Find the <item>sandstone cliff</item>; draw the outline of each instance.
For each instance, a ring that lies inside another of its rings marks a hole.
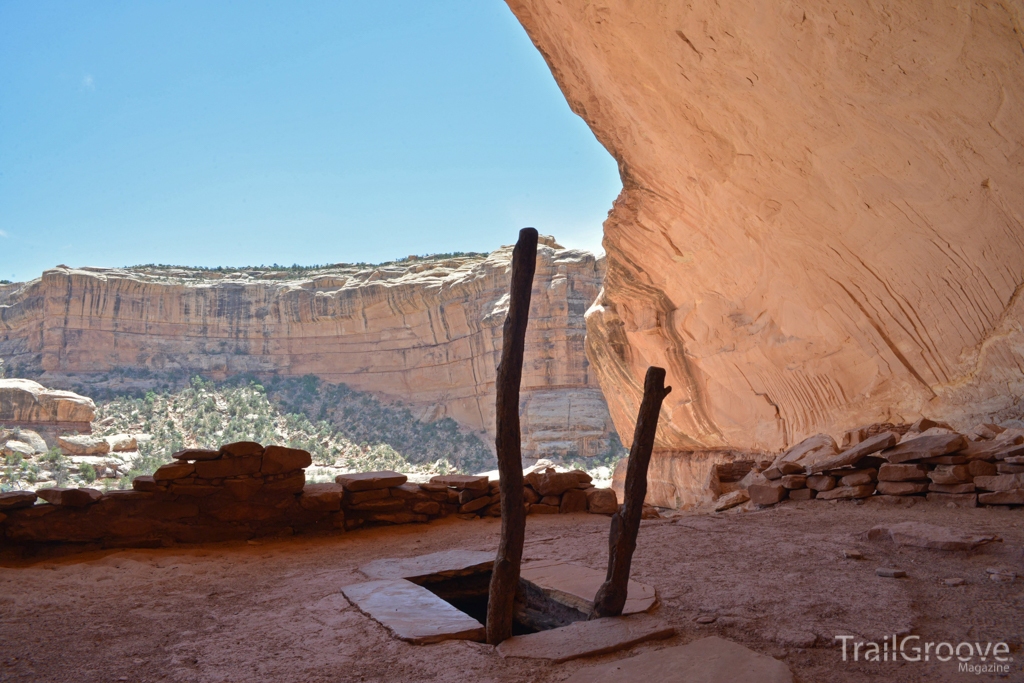
[[[91,399],[68,391],[48,389],[33,381],[24,379],[0,379],[0,426],[16,427],[41,427],[66,431],[91,431],[91,423],[95,415],[95,404]]]
[[[161,268],[113,269],[59,267],[45,272],[41,279],[0,290],[0,358],[48,381],[59,382],[66,375],[95,375],[122,368],[197,372],[216,379],[242,373],[285,376],[312,375],[403,403],[425,420],[450,417],[469,429],[493,433],[495,369],[501,350],[501,327],[506,313],[511,247],[487,255],[407,260],[382,266],[339,266],[304,272],[261,270],[219,272]],[[523,379],[524,452],[535,457],[593,456],[607,451],[614,430],[603,398],[584,353],[584,313],[597,295],[604,272],[603,263],[587,252],[563,249],[549,239],[539,250]]]
[[[621,435],[630,435],[647,365],[664,365],[675,389],[665,402],[656,448],[686,451],[725,447],[777,449],[816,432],[840,433],[861,423],[909,421],[923,414],[967,428],[980,416],[1016,417],[1024,387],[1024,306],[1019,295],[1024,276],[1024,13],[1021,3],[919,2],[881,4],[850,0],[778,4],[731,0],[716,3],[594,2],[587,0],[507,0],[544,57],[570,104],[619,163],[624,187],[604,228],[609,270],[601,296],[588,315],[588,352]]]

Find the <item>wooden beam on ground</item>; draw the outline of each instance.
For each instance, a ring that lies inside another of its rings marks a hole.
[[[525,535],[526,516],[524,507],[519,402],[525,341],[536,261],[538,234],[534,228],[523,228],[513,252],[509,308],[503,329],[503,347],[496,380],[496,447],[500,480],[501,508],[501,535],[489,589],[486,630],[487,642],[495,646],[512,636],[515,594],[518,588]]]
[[[671,391],[671,387],[664,387],[666,370],[656,367],[649,367],[645,378],[644,393],[635,428],[634,437],[628,460],[623,503],[612,518],[609,542],[609,561],[606,578],[595,597],[592,618],[596,618],[621,615],[627,598],[627,589],[632,557],[635,550],[647,487],[647,473],[652,453],[660,410],[663,400]]]

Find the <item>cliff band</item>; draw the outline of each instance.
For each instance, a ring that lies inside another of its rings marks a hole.
[[[96,375],[119,369],[196,372],[216,379],[238,374],[297,376],[309,374],[403,403],[423,420],[450,417],[469,429],[494,433],[494,373],[501,349],[501,327],[506,313],[511,251],[510,246],[487,255],[413,259],[382,266],[340,266],[301,272],[254,270],[225,272],[164,268],[106,269],[57,267],[33,282],[0,287],[0,356],[9,364],[52,384],[69,375]],[[603,275],[603,262],[587,252],[563,249],[548,237],[539,249],[523,380],[524,451],[535,457],[598,455],[608,450],[613,427],[601,392],[584,353],[584,313],[596,297]]]

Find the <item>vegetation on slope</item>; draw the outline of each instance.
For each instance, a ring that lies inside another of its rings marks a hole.
[[[147,393],[141,397],[120,396],[98,405],[98,435],[142,432],[153,437],[139,445],[140,457],[135,460],[129,477],[151,473],[176,451],[186,447],[215,448],[224,443],[245,440],[285,445],[310,451],[315,466],[364,471],[386,469],[420,474],[478,471],[493,465],[493,456],[476,435],[461,432],[455,422],[449,419],[428,423],[416,420],[406,408],[386,406],[368,394],[355,391],[343,385],[329,385],[312,376],[274,381],[266,386],[252,379],[236,379],[219,384],[195,376],[184,390]]]

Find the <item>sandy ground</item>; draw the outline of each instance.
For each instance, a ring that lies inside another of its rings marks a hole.
[[[497,520],[465,521],[448,518],[431,524],[363,530],[334,536],[303,537],[187,548],[93,552],[56,558],[7,559],[0,571],[0,678],[4,681],[474,681],[561,681],[583,666],[629,655],[625,653],[554,665],[528,660],[501,660],[489,646],[462,641],[420,647],[402,643],[346,602],[338,587],[363,580],[356,568],[375,558],[408,556],[452,548],[494,550],[500,529]],[[1020,644],[1024,638],[1024,579],[1002,584],[987,579],[986,567],[1009,567],[1024,575],[1024,510],[955,510],[928,504],[899,509],[878,504],[806,502],[751,513],[684,516],[643,522],[632,576],[657,588],[662,601],[655,613],[679,627],[675,639],[632,649],[636,653],[716,634],[788,662],[799,681],[943,681],[992,679],[958,672],[956,663],[843,662],[833,636],[844,633],[877,640],[888,634],[910,632],[933,641],[1008,641],[1015,660],[1006,680],[1024,681]],[[604,567],[608,518],[582,514],[528,518],[526,558],[563,560]],[[997,533],[1005,540],[969,553],[894,547],[891,543],[859,540],[858,534],[881,522],[921,520],[974,532]],[[873,573],[881,565],[906,569],[907,579],[884,579]],[[967,584],[952,589],[941,582],[947,577],[963,577]],[[865,560],[845,560],[843,549],[862,550]],[[710,626],[695,623],[701,614],[718,617]]]

